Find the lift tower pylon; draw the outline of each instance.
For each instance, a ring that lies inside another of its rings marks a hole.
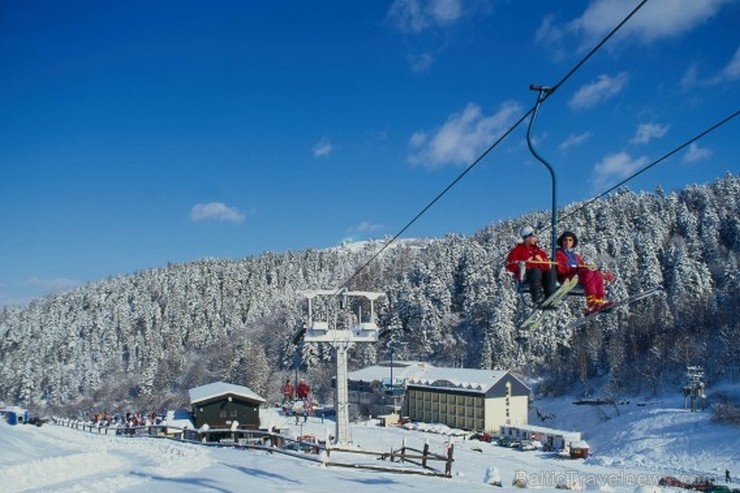
[[[335,290],[312,290],[301,293],[308,299],[308,320],[303,340],[307,342],[331,344],[336,353],[336,384],[335,401],[336,423],[335,444],[346,444],[351,442],[351,434],[349,423],[347,370],[347,356],[349,348],[355,343],[372,343],[378,341],[379,328],[376,323],[374,301],[384,294],[379,292]],[[322,308],[329,307],[329,299],[340,296],[340,305],[333,318],[326,312],[323,319],[316,319],[313,302],[317,297],[326,297],[326,303],[321,304]],[[357,311],[356,315],[350,311],[350,302],[353,298],[356,302]],[[363,314],[363,302],[369,302],[369,309]]]

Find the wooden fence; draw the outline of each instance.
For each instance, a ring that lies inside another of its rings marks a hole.
[[[452,476],[452,469],[454,446],[453,442],[446,443],[446,454],[431,453],[428,441],[419,449],[407,446],[405,438],[400,449],[387,451],[377,451],[332,445],[328,439],[320,440],[311,435],[305,435],[294,438],[275,431],[246,429],[215,428],[206,430],[184,429],[163,424],[134,426],[106,426],[69,419],[54,418],[53,422],[58,425],[92,433],[117,435],[124,437],[147,437],[169,439],[215,447],[231,447],[244,449],[263,450],[273,453],[279,453],[332,466],[411,474],[429,475],[448,478]],[[376,462],[347,461],[347,457],[364,456]],[[433,466],[432,463],[443,463],[443,470]],[[377,464],[378,459],[392,463],[381,465]],[[418,468],[405,467],[406,463],[418,466]]]

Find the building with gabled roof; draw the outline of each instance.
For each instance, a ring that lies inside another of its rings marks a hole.
[[[408,380],[406,386],[406,406],[409,419],[431,423],[441,423],[451,427],[498,434],[501,425],[512,424],[527,424],[529,401],[531,390],[524,382],[506,370],[481,370],[477,369],[429,367],[423,373]]]
[[[199,428],[205,424],[212,428],[231,427],[234,422],[238,422],[239,428],[254,429],[259,428],[260,423],[259,416],[259,408],[266,400],[247,387],[221,382],[213,383],[190,389],[189,393],[196,428]]]

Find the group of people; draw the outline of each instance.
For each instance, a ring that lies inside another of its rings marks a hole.
[[[296,398],[300,400],[304,400],[308,399],[310,392],[310,386],[306,383],[304,379],[301,379],[295,387],[294,386],[289,378],[288,378],[283,386],[282,390],[283,392],[284,402],[292,401]]]
[[[567,231],[561,234],[557,240],[556,259],[551,261],[547,252],[538,245],[537,237],[533,228],[525,225],[520,231],[521,241],[510,252],[507,258],[507,269],[515,275],[518,281],[528,285],[532,300],[537,307],[557,290],[557,284],[578,275],[578,284],[583,287],[586,298],[586,307],[584,314],[588,315],[609,308],[614,305],[613,301],[606,299],[604,282],[612,282],[614,278],[613,274],[585,264],[582,258],[575,250],[578,244],[578,238],[573,232]]]
[[[153,411],[145,414],[140,412],[133,413],[129,412],[124,415],[120,413],[112,414],[102,411],[92,415],[91,422],[99,428],[114,427],[118,429],[117,434],[124,433],[129,433],[133,434],[133,429],[138,427],[158,425],[164,423],[164,416]]]
[[[283,396],[283,401],[282,406],[284,414],[289,415],[291,414],[295,416],[296,424],[298,424],[300,417],[303,417],[303,421],[306,422],[308,417],[312,410],[312,405],[310,395],[311,390],[309,385],[302,378],[295,387],[289,378],[288,378],[282,388]]]

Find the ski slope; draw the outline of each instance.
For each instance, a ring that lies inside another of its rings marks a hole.
[[[725,469],[740,475],[740,429],[711,423],[709,411],[693,413],[683,409],[681,398],[624,402],[611,406],[577,406],[565,399],[536,401],[536,408],[553,419],[531,424],[582,431],[593,452],[587,460],[564,460],[540,451],[522,452],[483,442],[445,435],[447,427],[381,428],[373,421],[352,425],[353,445],[375,450],[399,449],[404,440],[409,447],[422,448],[427,441],[432,452],[443,453],[449,439],[455,443],[453,475],[450,479],[332,467],[287,456],[260,451],[211,447],[153,438],[93,434],[50,424],[40,427],[0,423],[0,492],[235,492],[241,491],[300,492],[341,492],[361,489],[363,493],[398,491],[416,491],[426,493],[492,491],[486,481],[497,474],[504,488],[511,491],[514,478],[526,478],[530,488],[553,492],[560,482],[578,486],[582,489],[621,492],[654,489],[660,476],[670,475],[689,480],[696,476],[715,476],[722,485]],[[334,432],[334,422],[311,417],[305,425],[280,415],[272,408],[263,410],[264,425],[290,428],[293,434],[312,434],[321,437]],[[740,488],[736,482],[728,486]]]

